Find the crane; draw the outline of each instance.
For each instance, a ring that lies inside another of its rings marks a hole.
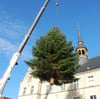
[[[30,28],[25,37],[21,43],[18,49],[13,55],[9,63],[9,65],[5,72],[3,76],[0,80],[0,97],[2,97],[2,94],[4,89],[11,74],[15,65],[16,65],[18,60],[21,55],[22,52],[24,48],[32,33],[39,20],[45,9],[49,2],[49,0],[46,0],[38,13],[33,23]]]

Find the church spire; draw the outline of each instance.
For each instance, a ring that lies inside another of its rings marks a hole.
[[[78,23],[78,42],[82,42],[82,36],[81,38],[80,27]]]
[[[82,65],[87,61],[88,57],[87,52],[88,50],[84,44],[84,42],[83,42],[81,34],[79,24],[78,27],[78,44],[76,48],[76,52],[78,53],[79,57],[79,64]]]

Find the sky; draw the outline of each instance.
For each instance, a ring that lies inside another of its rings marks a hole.
[[[18,65],[14,67],[14,68],[11,74],[10,79],[7,83],[7,84],[4,90],[3,95],[12,99],[17,99],[18,94],[21,80],[24,78],[26,72],[29,67],[24,63],[25,60],[29,60],[33,58],[32,55],[32,46],[35,46],[36,41],[41,37],[39,36],[44,36],[49,30],[55,26],[56,26],[65,34],[68,41],[72,41],[73,42],[73,46],[77,46],[78,38],[78,29],[77,25],[79,24],[80,26],[80,30],[84,43],[88,49],[88,57],[91,58],[95,57],[100,55],[100,5],[100,0],[48,0],[50,1],[39,21],[34,30],[29,40],[25,46],[20,57],[18,61]],[[13,55],[17,50],[22,41],[27,33],[35,18],[45,0],[0,0],[0,77],[1,79],[9,65],[10,60]],[[55,6],[56,2],[58,2],[60,6]]]

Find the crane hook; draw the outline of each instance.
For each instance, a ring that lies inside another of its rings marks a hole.
[[[58,6],[59,6],[59,3],[57,1],[55,5]]]

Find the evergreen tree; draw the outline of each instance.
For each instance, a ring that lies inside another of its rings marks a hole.
[[[32,54],[34,58],[32,59],[28,62],[27,62],[30,67],[31,67],[32,71],[32,73],[31,73],[34,77],[38,77],[41,81],[47,81],[51,83],[49,84],[54,84],[58,85],[59,84],[71,82],[76,79],[74,76],[75,73],[79,66],[78,65],[78,59],[76,53],[74,53],[74,48],[72,46],[72,42],[68,42],[66,39],[65,35],[61,32],[59,28],[55,27],[51,29],[45,36],[39,38],[41,39],[37,40],[36,45],[37,46],[33,46],[32,53]]]

